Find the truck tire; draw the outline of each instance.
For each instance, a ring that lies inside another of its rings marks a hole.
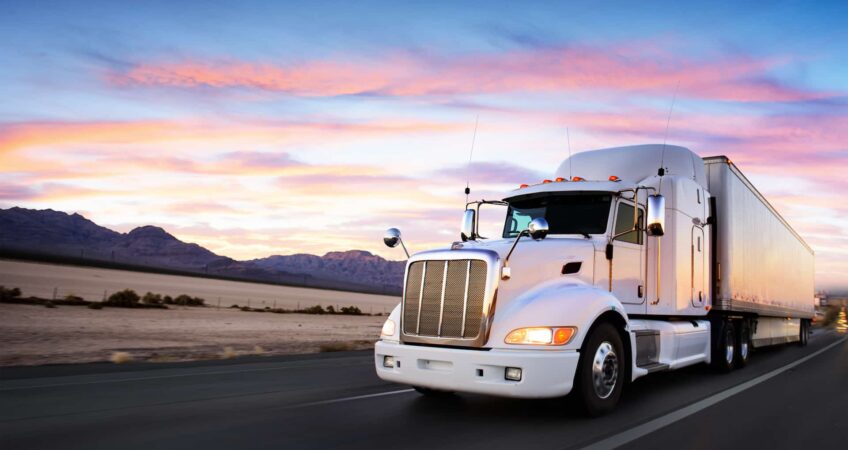
[[[734,325],[729,321],[716,322],[718,327],[716,338],[712,341],[716,344],[713,348],[711,360],[714,368],[723,373],[730,372],[734,367],[736,348],[736,335]]]
[[[808,342],[809,334],[809,326],[807,325],[807,321],[802,319],[800,322],[800,337],[798,343],[798,345],[802,347],[807,346]]]
[[[752,350],[751,333],[750,323],[746,320],[742,320],[738,324],[736,336],[735,363],[735,368],[741,368],[746,366],[750,358],[750,351]]]
[[[581,350],[581,355],[575,380],[577,395],[587,413],[592,416],[599,416],[612,410],[618,402],[623,389],[625,369],[624,349],[620,334],[612,324],[602,323],[597,326],[589,337]]]

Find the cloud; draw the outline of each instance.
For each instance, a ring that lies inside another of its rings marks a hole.
[[[542,180],[546,175],[538,171],[507,162],[501,161],[489,162],[485,161],[473,162],[468,166],[450,167],[433,172],[434,177],[448,178],[455,181],[459,181],[465,183],[467,176],[471,184],[482,184],[486,185],[497,184],[520,184],[526,182],[534,182]]]
[[[791,102],[828,98],[837,94],[789,86],[768,73],[786,62],[779,59],[759,59],[736,55],[717,57],[711,60],[696,60],[658,51],[646,52],[633,46],[624,45],[603,47],[534,45],[524,48],[497,53],[477,53],[448,56],[419,53],[396,53],[383,55],[377,60],[352,61],[341,59],[311,60],[294,64],[276,64],[269,62],[249,62],[232,59],[222,60],[189,59],[178,61],[151,61],[139,63],[127,70],[111,70],[107,80],[114,85],[126,87],[152,87],[234,89],[254,89],[303,96],[379,95],[392,96],[413,96],[529,92],[574,92],[584,90],[600,90],[629,93],[669,93],[678,83],[681,96],[712,100],[750,102]]]

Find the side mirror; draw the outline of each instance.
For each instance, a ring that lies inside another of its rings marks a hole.
[[[475,210],[471,209],[467,209],[464,213],[461,225],[461,241],[473,240],[476,236],[474,231],[475,227],[475,222],[476,214]]]
[[[396,228],[389,228],[386,232],[383,239],[385,245],[391,248],[395,247],[399,244],[401,245],[408,258],[409,254],[402,240],[401,236],[401,232]]]
[[[393,248],[399,244],[401,240],[401,235],[400,231],[396,228],[389,228],[386,232],[383,239],[386,246]]]
[[[647,199],[647,232],[649,236],[664,236],[665,198],[661,195],[650,195]]]
[[[528,232],[531,238],[535,240],[543,240],[547,236],[549,229],[549,225],[545,218],[536,218],[531,221],[528,226]]]

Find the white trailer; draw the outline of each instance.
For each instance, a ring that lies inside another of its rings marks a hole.
[[[723,372],[746,365],[752,347],[794,341],[805,344],[813,311],[813,251],[726,157],[702,158],[682,147],[661,145],[644,145],[605,149],[577,154],[563,162],[551,178],[532,185],[524,184],[498,202],[471,202],[466,208],[459,240],[446,247],[409,256],[402,300],[387,320],[375,348],[375,367],[380,378],[410,385],[427,395],[450,391],[532,398],[558,397],[574,391],[590,414],[601,414],[615,407],[625,384],[649,373],[709,362]],[[479,209],[492,203],[508,206],[502,237],[484,240],[478,232]],[[403,243],[398,230],[390,229],[383,241],[391,247]]]

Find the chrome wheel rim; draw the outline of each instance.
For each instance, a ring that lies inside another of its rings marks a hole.
[[[743,340],[740,344],[740,356],[743,360],[747,360],[748,356],[749,346],[747,339],[743,338]]]
[[[613,392],[617,382],[619,365],[616,352],[611,344],[605,341],[601,343],[595,353],[593,361],[592,372],[594,390],[597,396],[602,399],[608,398]]]

